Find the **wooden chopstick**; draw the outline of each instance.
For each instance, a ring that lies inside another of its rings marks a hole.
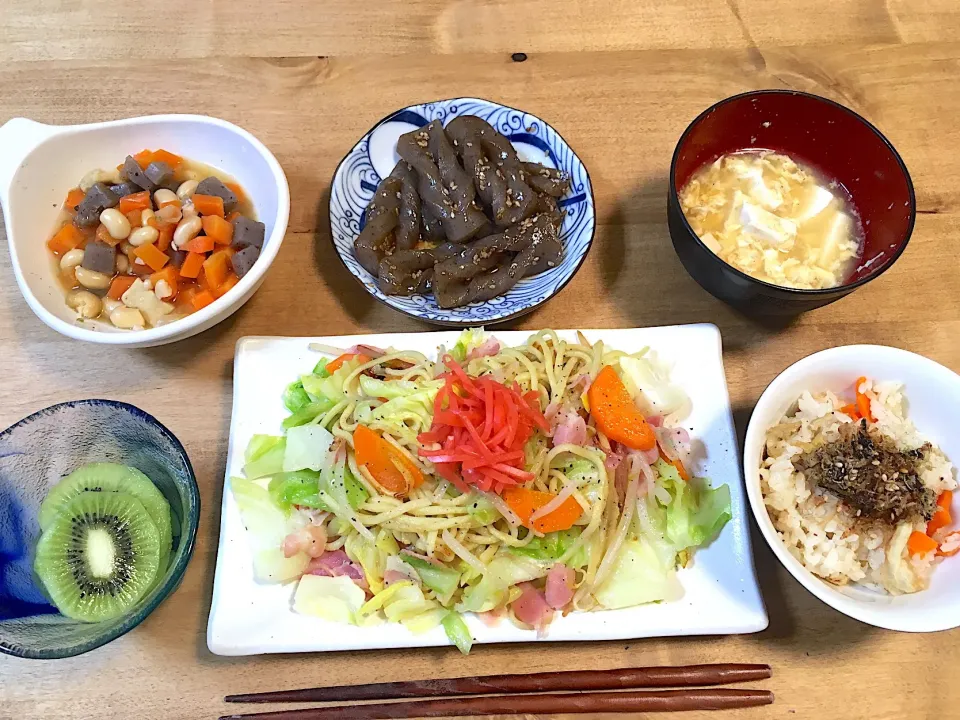
[[[382,720],[396,718],[494,715],[505,714],[613,713],[660,712],[736,709],[772,704],[774,698],[771,692],[762,690],[714,688],[698,689],[585,693],[568,693],[537,695],[463,697],[428,700],[333,706],[317,708],[222,716],[219,720]]]
[[[714,664],[704,665],[553,672],[454,678],[314,688],[227,696],[225,702],[259,703],[274,702],[336,702],[492,694],[527,693],[558,691],[588,691],[675,687],[700,687],[761,680],[772,676],[771,666],[762,664]]]

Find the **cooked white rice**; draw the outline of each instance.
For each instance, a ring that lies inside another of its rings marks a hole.
[[[846,404],[830,391],[813,396],[806,390],[795,405],[766,435],[766,455],[760,469],[761,489],[770,518],[790,552],[813,573],[835,584],[859,583],[874,585],[895,594],[916,592],[927,587],[933,568],[939,560],[933,553],[913,558],[907,552],[907,540],[913,530],[925,531],[925,523],[903,521],[893,528],[884,523],[856,518],[836,496],[813,486],[793,466],[792,459],[816,445],[838,439],[840,425],[854,421],[839,410]],[[872,382],[868,380],[860,386],[868,397],[877,428],[896,442],[901,450],[916,449],[926,442],[906,416],[902,384],[893,382]],[[919,466],[919,475],[925,485],[937,492],[957,487],[954,470],[946,456],[935,445]]]

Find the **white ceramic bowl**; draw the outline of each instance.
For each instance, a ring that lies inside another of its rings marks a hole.
[[[85,125],[51,126],[16,117],[0,127],[0,194],[13,269],[23,297],[37,316],[47,325],[68,337],[103,344],[143,347],[159,345],[193,336],[226,318],[250,298],[262,282],[283,241],[289,214],[289,190],[284,172],[271,152],[247,131],[222,120],[198,115],[158,115]],[[261,255],[251,270],[234,288],[210,305],[168,325],[137,331],[118,330],[105,323],[78,323],[72,310],[65,305],[63,291],[56,279],[47,243],[64,196],[90,169],[111,168],[122,162],[125,156],[146,148],[161,148],[216,167],[234,177],[253,201],[259,220],[266,225],[266,237]]]
[[[960,556],[945,558],[934,571],[931,584],[927,590],[909,595],[892,596],[856,585],[839,588],[825,582],[814,575],[789,553],[770,520],[762,498],[758,471],[766,433],[796,401],[803,390],[844,392],[859,376],[902,382],[907,400],[907,414],[921,433],[942,449],[955,466],[960,462],[960,435],[955,431],[960,424],[960,376],[942,365],[916,354],[890,347],[869,345],[854,345],[830,349],[812,355],[787,368],[764,391],[751,416],[744,446],[744,469],[748,498],[760,530],[774,553],[792,575],[813,594],[835,609],[862,622],[889,629],[914,632],[932,632],[960,626]],[[960,516],[960,495],[954,495],[953,518]]]

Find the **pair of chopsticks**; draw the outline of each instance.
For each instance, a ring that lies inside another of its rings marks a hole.
[[[716,686],[767,679],[773,674],[769,665],[749,664],[713,664],[703,665],[485,676],[330,687],[226,696],[225,702],[247,703],[390,701],[351,705],[332,705],[316,708],[223,716],[219,720],[382,720],[398,718],[490,715],[495,714],[622,713],[736,709],[772,704],[773,693],[765,690],[721,688]],[[648,688],[675,688],[667,690],[652,690]]]

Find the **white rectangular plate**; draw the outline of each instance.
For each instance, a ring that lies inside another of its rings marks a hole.
[[[692,399],[693,411],[683,426],[688,427],[701,459],[696,470],[714,483],[730,485],[733,518],[710,546],[697,552],[691,566],[678,573],[685,592],[680,600],[617,610],[573,614],[555,619],[544,640],[505,621],[491,628],[473,616],[466,619],[477,643],[633,639],[659,636],[737,634],[761,631],[768,622],[753,568],[746,505],[732,416],[722,363],[720,333],[713,324],[656,328],[583,331],[590,341],[602,340],[611,347],[633,353],[648,345],[673,366],[672,380],[684,388]],[[345,348],[357,344],[418,350],[433,358],[440,343],[452,348],[458,331],[314,338],[247,337],[237,343],[234,373],[234,400],[223,499],[220,539],[207,640],[213,654],[230,655],[416,647],[449,645],[442,628],[416,636],[398,623],[361,628],[297,614],[291,608],[294,585],[260,585],[254,581],[249,546],[239,512],[229,488],[229,477],[241,474],[244,448],[255,433],[279,434],[286,411],[280,398],[286,385],[315,366],[319,356],[307,348],[311,341]],[[528,331],[493,332],[506,345],[521,344],[532,334]],[[559,331],[562,337],[575,338],[575,331]]]

